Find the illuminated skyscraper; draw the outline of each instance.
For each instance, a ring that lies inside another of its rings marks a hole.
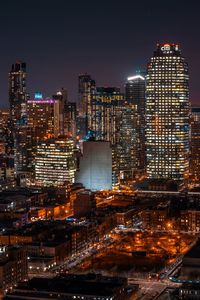
[[[190,175],[193,181],[199,182],[200,178],[200,107],[192,107],[191,122],[191,145],[190,150],[191,148],[190,159]]]
[[[79,112],[81,115],[85,115],[89,114],[90,116],[91,108],[91,94],[95,88],[95,80],[93,80],[89,74],[81,74],[83,75],[79,75],[79,104],[78,106]]]
[[[63,127],[61,124],[60,119],[60,106],[59,108],[60,101],[58,100],[47,98],[43,99],[39,99],[35,98],[37,99],[31,99],[27,101],[28,126],[32,128],[33,129],[33,133],[35,137],[38,141],[48,137],[48,135],[55,137],[62,133]]]
[[[78,105],[77,130],[78,135],[81,139],[85,139],[86,136],[88,132],[89,128],[91,128],[91,105],[92,95],[95,89],[95,85],[96,85],[95,81],[92,79],[90,75],[86,73],[86,74],[79,75],[78,80],[78,90],[79,92]]]
[[[136,109],[136,105],[125,103],[123,107],[121,107],[120,112],[120,116],[118,119],[119,124],[118,128],[118,136],[119,136],[117,144],[118,166],[120,170],[120,178],[125,180],[129,180],[133,179],[133,176],[139,173],[140,165],[140,145],[139,141],[138,122],[137,123],[138,117]]]
[[[18,62],[12,65],[11,70],[9,74],[9,91],[10,113],[10,122],[11,138],[14,149],[15,173],[17,176],[21,172],[26,171],[27,163],[26,138],[26,127],[27,123],[26,106],[27,99],[26,82],[26,63],[22,62]]]
[[[63,134],[64,128],[64,114],[63,101],[58,96],[56,99],[48,98],[43,99],[42,94],[35,93],[35,99],[31,99],[27,101],[27,137],[26,141],[27,151],[27,165],[29,171],[33,172],[34,168],[34,159],[35,157],[37,144],[42,141],[49,138],[55,138]]]
[[[114,87],[97,87],[95,92],[92,96],[91,117],[91,126],[90,128],[94,134],[95,140],[109,141],[113,146],[117,140],[118,124],[117,119],[120,112],[120,109],[124,102],[124,95],[120,92],[120,88]]]
[[[55,100],[55,102],[59,103],[59,107],[57,113],[58,115],[59,113],[59,134],[65,135],[66,133],[67,135],[67,113],[68,97],[67,90],[63,88],[62,89],[58,91],[54,96],[53,94],[53,100]]]
[[[189,113],[190,109],[189,104],[189,90],[188,81],[189,83],[188,66],[177,44],[158,44],[153,56],[147,68],[146,87],[146,136],[147,158],[147,173],[148,177],[158,179],[162,178],[167,179],[182,180],[188,175],[189,159]]]
[[[124,103],[124,94],[120,93],[120,88],[114,87],[97,87],[95,91],[92,95],[91,110],[91,134],[96,141],[105,141],[111,143],[112,151],[112,181],[113,187],[117,187],[119,183],[119,177],[120,171],[118,157],[118,150],[117,145],[119,138],[119,128],[120,124],[119,121],[121,114],[121,110]]]
[[[145,172],[146,165],[145,144],[145,77],[140,75],[134,75],[136,76],[129,77],[125,86],[125,98],[128,105],[127,109],[124,110],[124,112],[127,117],[127,125],[126,124],[125,117],[123,117],[123,123],[125,129],[128,124],[130,130],[134,131],[134,135],[131,136],[131,140],[128,144],[130,145],[134,143],[135,145],[134,155],[131,160],[136,162],[134,164],[136,173],[141,174]],[[130,123],[130,119],[128,116],[131,112],[132,118],[132,124]],[[126,132],[122,135],[125,136]],[[131,128],[132,125],[132,130]],[[127,137],[128,139],[128,134]]]
[[[11,70],[9,74],[9,98],[10,106],[11,122],[11,126],[14,127],[24,122],[23,119],[26,115],[26,102],[27,98],[26,85],[26,63],[22,62],[16,62],[16,63],[12,65]]]
[[[37,145],[37,148],[35,160],[35,176],[37,184],[44,186],[49,186],[54,185],[56,186],[63,185],[67,183],[73,183],[76,169],[76,163],[74,151],[74,141],[65,137],[60,137],[55,139],[49,139],[45,141],[41,142]]]
[[[77,107],[75,102],[69,102],[67,103],[66,112],[66,116],[65,129],[66,129],[65,133],[66,135],[70,135],[74,140],[75,142],[77,138],[77,127],[76,123],[77,119]]]

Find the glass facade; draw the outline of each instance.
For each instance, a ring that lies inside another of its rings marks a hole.
[[[191,136],[190,155],[190,175],[192,180],[196,182],[199,182],[200,178],[200,107],[192,107],[191,122]]]
[[[182,56],[178,45],[172,44],[158,44],[155,53],[147,67],[146,86],[146,140],[147,162],[147,174],[149,178],[162,178],[178,180],[182,180],[188,175],[189,141],[189,114],[190,110],[189,101],[189,84],[188,66],[185,60]]]
[[[62,185],[66,183],[73,183],[75,175],[76,167],[76,163],[74,149],[74,141],[65,137],[61,138],[62,137],[55,139],[50,139],[42,142],[37,145],[37,150],[35,160],[35,175],[36,181],[39,185],[46,186],[57,186]]]

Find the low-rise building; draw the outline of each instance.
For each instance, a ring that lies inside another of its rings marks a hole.
[[[180,224],[180,229],[184,231],[199,232],[200,230],[200,211],[198,210],[184,210],[186,211],[181,211]]]
[[[23,247],[17,246],[13,247],[1,247],[0,250],[0,288],[2,293],[7,290],[14,287],[16,284],[27,279],[27,255],[26,251]]]
[[[82,190],[84,191],[77,192],[75,199],[74,197],[73,206],[73,213],[74,217],[83,217],[85,216],[93,210],[95,209],[96,205],[95,197],[95,193],[90,191],[91,190]]]
[[[82,275],[73,275],[75,274],[63,277],[51,278],[33,278],[27,282],[19,286],[5,296],[5,300],[14,299],[18,299],[22,300],[29,299],[35,300],[33,299],[61,299],[70,300],[79,299],[92,300],[96,299],[101,300],[125,300],[128,295],[127,290],[127,279],[118,277],[106,277],[99,275],[94,274]]]

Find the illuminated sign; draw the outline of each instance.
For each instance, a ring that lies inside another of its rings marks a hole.
[[[34,96],[35,99],[43,99],[43,96],[41,92],[36,92]]]
[[[171,50],[171,46],[168,44],[163,44],[165,45],[161,47],[161,50],[164,51],[170,51]]]
[[[43,98],[39,99],[29,100],[26,102],[29,104],[52,104],[56,103],[56,100],[47,98],[48,99],[41,99]]]
[[[161,48],[161,51],[166,52],[167,52],[171,51],[171,46],[175,47],[175,51],[178,51],[179,50],[179,46],[177,45],[164,44]]]

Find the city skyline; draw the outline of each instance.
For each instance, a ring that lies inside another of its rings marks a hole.
[[[106,4],[101,1],[101,6],[95,6],[91,1],[80,5],[78,10],[75,4],[60,0],[58,5],[53,1],[37,1],[27,3],[23,0],[15,4],[10,1],[2,4],[1,16],[2,30],[1,37],[5,50],[2,55],[2,63],[0,75],[1,107],[8,107],[8,98],[7,79],[11,64],[15,61],[19,60],[27,62],[27,89],[31,94],[40,89],[46,96],[50,96],[62,86],[68,89],[70,101],[77,101],[78,97],[77,87],[78,83],[77,78],[79,74],[87,72],[97,81],[98,85],[117,86],[124,87],[127,77],[132,75],[139,69],[145,70],[148,62],[149,54],[158,42],[171,42],[178,43],[184,51],[184,55],[187,59],[190,69],[190,99],[193,104],[200,104],[199,98],[200,92],[198,85],[198,73],[199,67],[198,56],[200,45],[198,37],[198,10],[199,4],[193,1],[190,6],[178,1],[174,2],[168,1],[165,7],[157,1],[151,3],[144,1],[140,4],[127,1],[123,6],[111,0]]]
[[[164,2],[159,0],[137,2],[133,0],[120,1],[110,1],[22,0],[15,1],[7,0],[1,6],[0,14],[2,50],[0,74],[0,260],[0,300],[26,299],[139,300],[183,300],[200,299],[200,120],[199,57],[200,41],[198,37],[198,14],[200,6],[193,0],[187,5],[181,0]]]

